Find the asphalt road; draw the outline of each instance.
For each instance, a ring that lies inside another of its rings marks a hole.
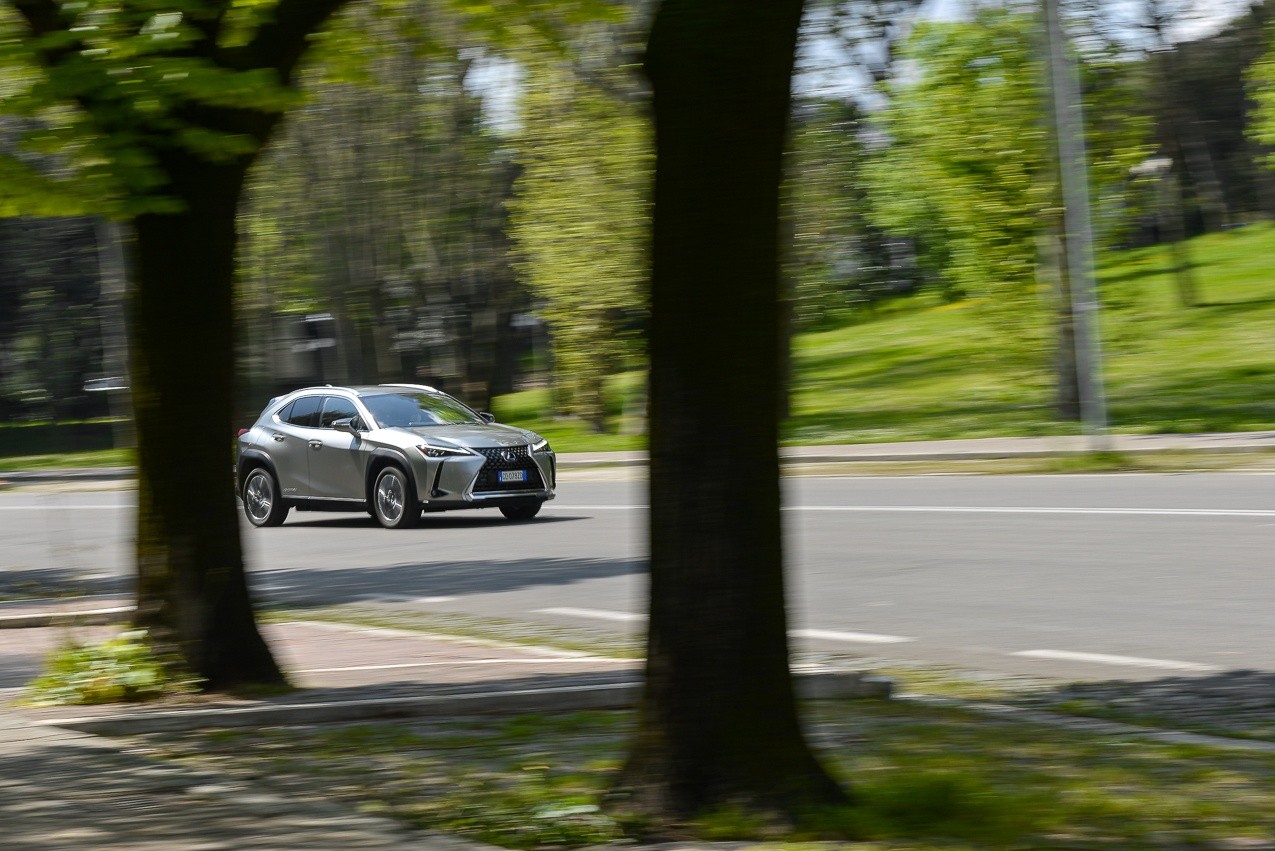
[[[1275,477],[1257,474],[811,478],[789,479],[786,513],[792,622],[797,642],[813,649],[1023,673],[1096,679],[1155,677],[1234,669],[1275,670],[1275,587],[1267,578],[1275,534]],[[366,516],[293,513],[282,529],[244,529],[245,546],[256,589],[271,600],[300,605],[377,600],[427,609],[624,631],[640,629],[645,587],[644,487],[640,481],[564,481],[557,499],[532,523],[510,523],[494,511],[428,515],[418,530],[386,532]],[[0,493],[0,592],[37,593],[45,589],[108,593],[128,585],[131,492]]]

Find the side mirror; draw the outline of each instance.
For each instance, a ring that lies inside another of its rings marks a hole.
[[[486,423],[490,424],[495,423],[495,416],[491,413],[485,412],[481,412],[480,416]]]
[[[331,424],[333,429],[353,435],[357,436],[361,430],[361,423],[358,417],[348,417],[335,420]]]

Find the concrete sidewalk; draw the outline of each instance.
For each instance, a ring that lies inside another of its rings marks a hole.
[[[1080,435],[990,438],[818,446],[783,447],[780,460],[787,466],[864,462],[965,461],[1083,456],[1101,450],[1133,455],[1164,453],[1221,454],[1275,452],[1275,430],[1270,431],[1187,434],[1111,434],[1098,438]],[[0,484],[10,483],[121,481],[133,478],[134,470],[124,467],[61,469],[0,472]],[[649,458],[644,451],[565,453],[558,455],[559,470],[580,470],[609,467],[645,467]]]

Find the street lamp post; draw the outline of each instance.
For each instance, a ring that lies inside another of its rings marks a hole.
[[[1048,49],[1054,123],[1060,162],[1060,179],[1063,199],[1068,273],[1074,325],[1075,357],[1079,388],[1082,424],[1091,452],[1107,451],[1109,447],[1106,405],[1102,379],[1101,348],[1097,331],[1098,307],[1093,271],[1092,230],[1082,107],[1077,75],[1068,53],[1068,41],[1060,19],[1058,0],[1042,0]]]

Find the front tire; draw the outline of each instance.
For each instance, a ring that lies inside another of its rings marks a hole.
[[[382,526],[388,529],[402,529],[414,527],[420,519],[421,509],[417,502],[409,479],[401,469],[395,466],[388,466],[379,474],[374,485],[372,499],[374,516]]]
[[[278,488],[275,478],[266,468],[256,468],[250,473],[245,481],[241,495],[245,514],[249,522],[256,527],[274,527],[283,524],[290,507],[279,497]]]
[[[539,501],[532,503],[506,506],[502,506],[500,510],[504,517],[510,520],[529,520],[535,517],[541,509],[543,503]]]

